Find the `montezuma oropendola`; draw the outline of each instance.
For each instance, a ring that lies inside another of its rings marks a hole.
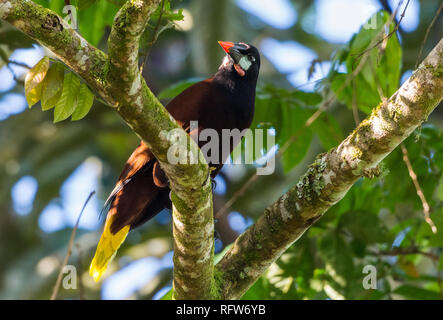
[[[184,91],[171,101],[166,107],[169,112],[184,129],[189,133],[191,121],[198,121],[198,131],[207,128],[215,129],[221,138],[223,129],[237,129],[242,130],[250,127],[253,117],[256,86],[260,65],[260,56],[258,50],[253,46],[242,42],[236,43],[218,41],[227,54],[218,70],[213,77],[195,84]],[[153,217],[165,208],[171,208],[171,204],[167,177],[159,166],[158,162],[147,146],[142,141],[129,158],[118,180],[105,205],[110,205],[105,224],[103,233],[98,244],[96,252],[90,266],[90,275],[94,277],[95,282],[99,280],[130,230],[142,224]],[[221,139],[219,139],[221,160],[216,164],[208,163],[214,169],[211,173],[212,179],[218,173],[229,154],[222,154]],[[230,153],[236,145],[230,145]],[[205,143],[198,142],[200,148]]]

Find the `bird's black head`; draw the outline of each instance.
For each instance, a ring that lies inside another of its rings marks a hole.
[[[220,69],[224,69],[237,75],[241,78],[256,81],[258,77],[260,66],[260,55],[258,49],[251,45],[247,44],[243,42],[235,43],[231,42],[219,41],[219,43],[227,54],[224,59]]]

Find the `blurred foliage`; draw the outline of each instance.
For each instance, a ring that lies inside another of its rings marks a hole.
[[[327,76],[316,84],[314,92],[292,87],[284,75],[276,71],[270,62],[263,58],[253,128],[274,129],[277,144],[286,150],[281,154],[274,175],[260,177],[236,200],[231,209],[255,220],[270,203],[294,184],[317,154],[335,147],[355,126],[356,114],[362,118],[398,88],[400,75],[414,67],[427,28],[439,5],[439,0],[420,1],[420,24],[415,32],[394,34],[373,49],[371,43],[393,30],[395,22],[385,29],[390,13],[378,11],[376,29],[361,29],[347,44],[340,46],[321,38],[307,22],[315,18],[314,1],[291,1],[299,16],[295,25],[285,30],[276,29],[238,8],[233,0],[163,1],[164,9],[158,9],[142,39],[141,64],[148,57],[143,73],[150,86],[165,103],[191,84],[214,73],[224,53],[217,47],[216,40],[245,40],[258,46],[264,37],[297,41],[316,52],[319,61],[332,61],[332,67]],[[441,110],[437,109],[430,118],[430,123],[417,130],[405,142],[412,165],[431,209],[431,216],[439,231],[435,235],[424,220],[422,204],[411,180],[400,149],[396,150],[381,163],[379,177],[360,179],[342,200],[331,209],[272,265],[245,295],[243,299],[442,299],[443,239],[443,141]],[[42,232],[38,223],[40,214],[49,203],[61,204],[60,188],[69,176],[88,158],[95,157],[102,165],[98,195],[102,203],[106,198],[127,158],[139,140],[116,114],[97,100],[82,121],[64,121],[54,124],[52,114],[39,110],[40,102],[31,109],[9,117],[0,123],[0,298],[48,299],[72,231],[70,227],[51,233]],[[167,213],[131,232],[105,276],[111,278],[113,273],[146,256],[161,258],[172,249],[171,226]],[[113,18],[124,0],[72,0],[77,12],[79,33],[94,45],[106,51],[106,41]],[[88,266],[99,237],[100,229],[95,231],[79,229],[70,262],[79,270],[79,290],[60,290],[59,299],[100,298],[102,288],[87,275]],[[39,182],[31,214],[21,216],[14,212],[11,189],[20,178],[29,175]],[[255,166],[250,165],[220,172],[226,183],[226,193],[213,196],[215,212],[238,191],[255,172]],[[0,68],[6,65],[13,50],[35,46],[33,41],[4,22],[0,22]],[[167,266],[129,298],[150,299],[160,289],[170,284],[172,273]],[[227,215],[222,215],[215,225],[225,248],[239,235],[230,226]],[[61,92],[56,83],[47,80],[48,90],[42,89],[43,111],[53,107]],[[365,265],[374,265],[377,271],[377,288],[365,290],[362,285]],[[441,37],[442,23],[441,18],[431,31],[425,49],[425,55]],[[64,1],[36,0],[41,4],[63,15]],[[0,99],[11,93],[24,94],[25,77],[17,79],[16,87],[0,94]],[[185,31],[177,27],[177,22],[188,14],[193,17],[194,27]],[[308,119],[324,108],[314,122],[306,127]],[[356,76],[351,75],[357,68],[362,68]],[[315,63],[305,69],[317,68]]]

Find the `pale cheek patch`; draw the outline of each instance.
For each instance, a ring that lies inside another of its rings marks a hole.
[[[245,56],[244,56],[240,59],[239,64],[242,68],[243,70],[247,71],[250,67],[252,64],[252,62]]]

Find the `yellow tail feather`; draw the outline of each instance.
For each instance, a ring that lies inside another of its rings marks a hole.
[[[111,218],[107,220],[105,224],[103,233],[97,246],[96,252],[94,257],[91,263],[89,272],[96,282],[98,282],[100,278],[106,270],[108,264],[114,257],[121,244],[123,243],[129,231],[130,227],[129,225],[124,227],[120,231],[115,234],[111,234],[110,227],[114,216],[111,216]]]

